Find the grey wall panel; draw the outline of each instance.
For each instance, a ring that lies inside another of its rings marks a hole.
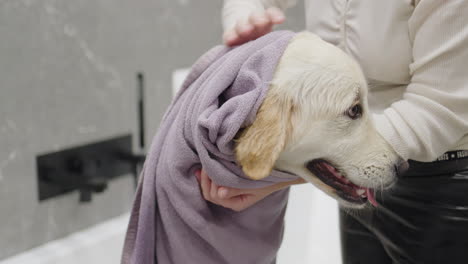
[[[113,181],[106,192],[95,196],[91,204],[79,204],[77,192],[39,203],[38,199],[35,161],[36,155],[132,132],[136,129],[135,83],[136,47],[132,41],[121,41],[118,46],[113,43],[124,34],[132,38],[131,15],[117,20],[125,8],[110,2],[78,1],[1,1],[0,8],[0,106],[0,259],[78,230],[127,211],[133,195],[132,178],[126,177]]]
[[[221,1],[181,0],[140,0],[136,1],[106,0],[61,1],[56,0],[2,0],[0,6],[0,259],[4,258],[128,211],[133,195],[132,177],[126,177],[113,181],[106,192],[95,196],[90,204],[78,204],[78,193],[73,193],[39,203],[37,189],[35,156],[39,154],[63,149],[128,133],[136,134],[136,75],[138,71],[144,72],[146,80],[146,142],[150,141],[171,98],[171,74],[174,69],[190,66],[203,52],[220,42],[222,33],[220,19]],[[296,30],[303,29],[303,10],[300,6],[288,11],[289,19],[284,27]]]

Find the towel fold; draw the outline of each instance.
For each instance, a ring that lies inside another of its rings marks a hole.
[[[274,183],[296,179],[293,175],[274,170],[270,176],[260,181],[248,180],[236,163],[233,151],[233,141],[238,131],[253,122],[257,111],[264,98],[278,62],[294,33],[289,31],[276,31],[243,45],[232,48],[217,46],[206,53],[194,64],[190,73],[166,113],[154,138],[143,169],[136,195],[126,236],[122,259],[122,264],[220,264],[224,263],[265,264],[274,263],[282,238],[284,216],[288,193],[287,189],[274,193],[242,212],[236,212],[207,202],[202,195],[194,173],[198,169],[203,168],[214,182],[220,185],[238,188],[255,188],[267,186]]]

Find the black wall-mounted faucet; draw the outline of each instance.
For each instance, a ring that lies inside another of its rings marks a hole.
[[[132,160],[126,157],[133,157],[132,148],[132,139],[131,135],[126,135],[120,137],[80,146],[38,156],[37,161],[39,189],[39,200],[43,200],[76,190],[80,191],[80,202],[91,202],[92,193],[100,193],[106,189],[109,181],[114,178],[125,175],[132,175],[136,173],[135,166],[144,159]]]
[[[145,147],[144,88],[145,82],[143,72],[138,72],[136,76],[138,123],[138,148],[137,153],[133,153],[132,140],[132,135],[127,135],[71,148],[55,152],[43,154],[37,157],[37,162],[39,198],[40,201],[76,190],[80,191],[80,202],[90,202],[92,198],[92,194],[103,192],[107,187],[109,181],[113,178],[124,175],[134,175],[134,184],[137,185],[139,174],[146,156],[144,153]]]

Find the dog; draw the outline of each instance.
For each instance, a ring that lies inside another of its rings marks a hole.
[[[395,182],[397,174],[408,165],[379,134],[373,124],[367,101],[368,89],[365,77],[358,63],[340,49],[324,41],[310,32],[301,32],[294,37],[282,56],[277,67],[265,99],[259,109],[255,121],[238,134],[235,146],[235,156],[244,173],[251,179],[260,180],[269,175],[273,168],[292,173],[311,183],[335,199],[344,207],[363,208],[369,203],[377,205],[374,195],[376,189],[387,189]]]

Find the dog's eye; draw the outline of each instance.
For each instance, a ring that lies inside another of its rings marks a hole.
[[[352,119],[354,120],[361,117],[362,115],[362,108],[360,104],[356,104],[348,110],[346,114]]]

